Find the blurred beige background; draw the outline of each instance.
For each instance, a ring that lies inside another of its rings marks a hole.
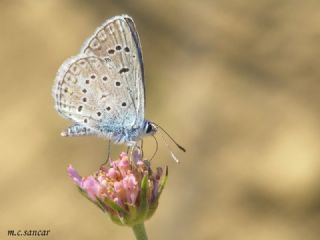
[[[80,138],[61,138],[58,133],[70,124],[54,111],[51,89],[56,72],[61,63],[70,56],[77,54],[84,40],[106,19],[125,12],[134,18],[141,38],[145,63],[147,96],[146,117],[162,125],[188,150],[186,154],[176,151],[183,163],[177,166],[170,158],[167,150],[159,138],[160,148],[153,165],[169,165],[169,182],[163,194],[158,211],[146,225],[150,239],[249,240],[281,240],[320,239],[320,147],[319,109],[320,5],[319,1],[236,0],[170,1],[83,1],[69,0],[17,1],[1,0],[0,5],[0,35],[1,103],[0,128],[1,157],[0,180],[0,239],[15,239],[7,236],[8,229],[51,229],[48,239],[134,239],[131,229],[114,225],[107,217],[80,195],[66,174],[66,167],[71,162],[84,176],[93,172],[106,156],[106,141],[92,137]],[[154,143],[151,138],[147,143],[147,154],[152,154]],[[124,148],[118,147],[113,150],[114,157]]]

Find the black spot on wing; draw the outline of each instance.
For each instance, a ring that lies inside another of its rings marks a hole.
[[[120,74],[125,73],[129,71],[129,68],[121,68],[119,72]]]
[[[109,49],[108,52],[110,54],[114,54],[115,52],[115,50],[113,49]]]

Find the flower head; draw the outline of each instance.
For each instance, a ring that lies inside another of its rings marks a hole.
[[[146,220],[152,216],[157,207],[159,198],[167,179],[168,171],[163,176],[163,170],[159,167],[154,173],[150,166],[150,162],[142,159],[141,155],[135,151],[132,155],[133,159],[129,160],[127,153],[121,153],[119,159],[110,162],[109,166],[103,166],[92,175],[85,177],[81,177],[74,168],[70,165],[67,170],[69,175],[78,187],[81,193],[82,193],[102,210],[108,213],[113,221],[119,224],[132,226]]]

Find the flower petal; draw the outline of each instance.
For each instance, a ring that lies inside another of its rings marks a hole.
[[[90,176],[86,178],[82,181],[82,183],[80,187],[86,191],[88,195],[91,199],[95,200],[98,195],[99,195],[100,185],[97,181],[93,176]]]
[[[123,182],[123,188],[125,189],[127,201],[129,204],[133,204],[135,203],[139,192],[139,188],[138,183],[134,175],[132,173],[124,178],[122,182]]]
[[[75,183],[79,186],[81,185],[82,179],[77,172],[72,166],[71,164],[70,164],[67,169],[67,171],[69,175]]]

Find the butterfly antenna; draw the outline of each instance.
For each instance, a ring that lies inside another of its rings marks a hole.
[[[162,130],[172,141],[174,144],[175,142],[175,144],[181,151],[186,152],[186,149],[176,142],[170,134],[159,125],[155,125]]]
[[[171,148],[165,139],[164,135],[159,131],[160,135],[164,142],[167,147],[168,148],[172,158],[174,159],[176,163],[179,163],[180,162],[173,152]],[[172,138],[168,132],[164,130],[161,126],[157,125],[156,126],[164,132],[181,151],[186,152],[186,149],[180,145]]]

